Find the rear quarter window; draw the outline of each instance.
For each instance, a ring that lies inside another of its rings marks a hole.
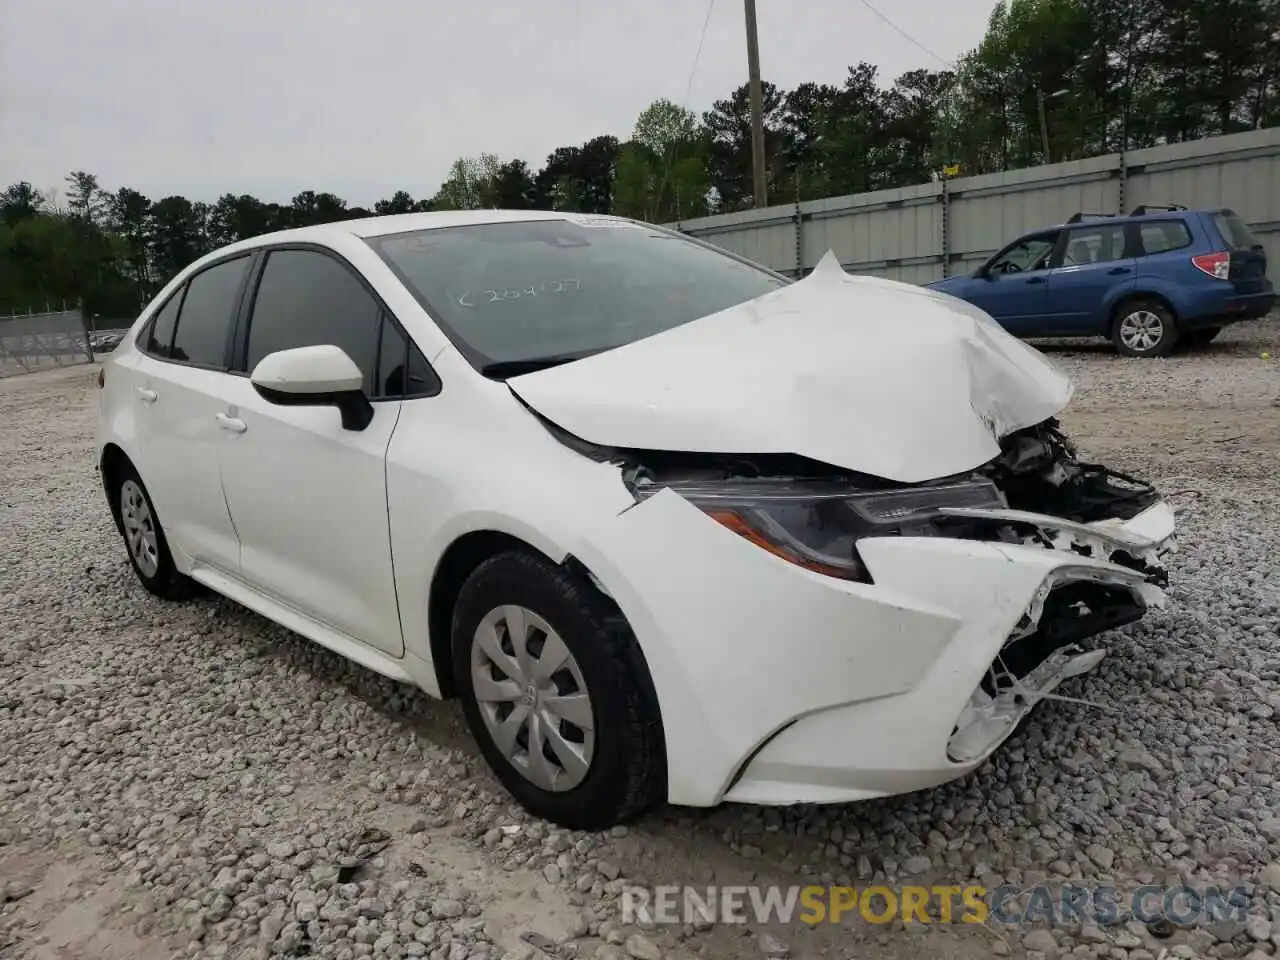
[[[1236,250],[1251,250],[1260,245],[1258,240],[1239,216],[1229,211],[1221,211],[1213,215],[1214,224],[1223,240],[1229,248]]]
[[[1190,232],[1185,223],[1179,220],[1139,223],[1139,233],[1143,254],[1149,255],[1161,253],[1188,247],[1193,242]]]
[[[166,359],[170,357],[176,322],[185,288],[185,284],[172,294],[166,303],[157,311],[144,329],[139,339],[139,345],[143,351],[153,356]]]

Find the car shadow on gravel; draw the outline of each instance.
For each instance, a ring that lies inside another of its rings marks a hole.
[[[442,701],[428,695],[412,684],[391,679],[350,661],[301,635],[288,630],[232,601],[211,596],[200,601],[215,607],[232,634],[273,638],[269,644],[259,640],[246,645],[261,655],[277,660],[291,669],[304,672],[317,684],[340,688],[349,696],[363,703],[398,729],[409,731],[438,748],[466,752],[479,761],[480,753],[467,728],[457,701]]]
[[[1274,317],[1266,320],[1230,325],[1211,343],[1188,348],[1180,343],[1165,361],[1254,357],[1269,353],[1273,347],[1275,323],[1280,317]],[[1144,364],[1150,360],[1121,356],[1108,339],[1100,338],[1029,338],[1023,341],[1047,355],[1077,355],[1083,357],[1106,357],[1117,362]]]

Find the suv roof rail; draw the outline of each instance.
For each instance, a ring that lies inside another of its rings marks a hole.
[[[1185,205],[1175,204],[1141,204],[1133,209],[1130,216],[1141,216],[1151,212],[1166,212],[1185,211],[1188,209]]]
[[[1070,217],[1067,221],[1068,225],[1082,222],[1088,218],[1109,218],[1118,216],[1118,214],[1095,213],[1077,212]]]

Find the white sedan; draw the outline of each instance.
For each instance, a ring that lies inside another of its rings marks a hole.
[[[616,218],[540,212],[478,212],[375,217],[265,235],[217,250],[180,272],[151,303],[100,371],[99,467],[112,513],[140,582],[155,595],[179,600],[201,584],[377,672],[460,701],[485,757],[503,783],[531,812],[572,828],[603,829],[664,800],[679,804],[841,802],[911,791],[950,780],[978,766],[1060,682],[1095,667],[1106,647],[1081,641],[1138,618],[1161,597],[1174,514],[1150,486],[1078,460],[1054,418],[1071,398],[1071,384],[1041,355],[959,300],[914,286],[846,275],[832,255],[797,283],[674,231]]]

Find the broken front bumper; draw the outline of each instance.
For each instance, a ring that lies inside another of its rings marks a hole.
[[[764,744],[751,758],[726,794],[728,800],[759,803],[826,802],[862,799],[923,788],[950,780],[976,767],[1009,737],[1029,711],[1067,679],[1095,669],[1106,653],[1103,649],[1083,650],[1074,642],[1140,618],[1150,606],[1163,605],[1164,560],[1174,548],[1174,511],[1161,501],[1127,522],[1109,521],[1085,525],[1015,510],[955,510],[954,514],[1010,522],[1034,533],[1022,544],[977,543],[970,541],[886,539],[860,542],[859,548],[877,583],[897,587],[961,614],[963,626],[930,670],[907,694],[839,707],[797,719]]]
[[[636,636],[654,682],[665,734],[670,802],[704,807],[725,800],[777,804],[855,800],[916,790],[952,779],[975,767],[1007,734],[1021,714],[996,710],[977,717],[970,702],[1007,642],[1026,627],[1040,597],[1056,621],[1053,585],[1096,582],[1149,605],[1160,595],[1145,573],[1075,550],[1067,540],[1049,546],[934,536],[864,538],[857,548],[875,583],[858,583],[813,573],[745,542],[669,489],[600,524],[572,550],[620,607]],[[1173,513],[1159,504],[1124,524],[1066,525],[1051,518],[1020,515],[1018,529],[1060,538],[1068,525],[1076,538],[1097,539],[1096,551],[1137,551],[1166,549]],[[965,761],[947,755],[965,710],[988,725],[964,737]],[[1043,691],[1088,660],[1048,667],[1051,677],[1027,672],[1021,683]]]

